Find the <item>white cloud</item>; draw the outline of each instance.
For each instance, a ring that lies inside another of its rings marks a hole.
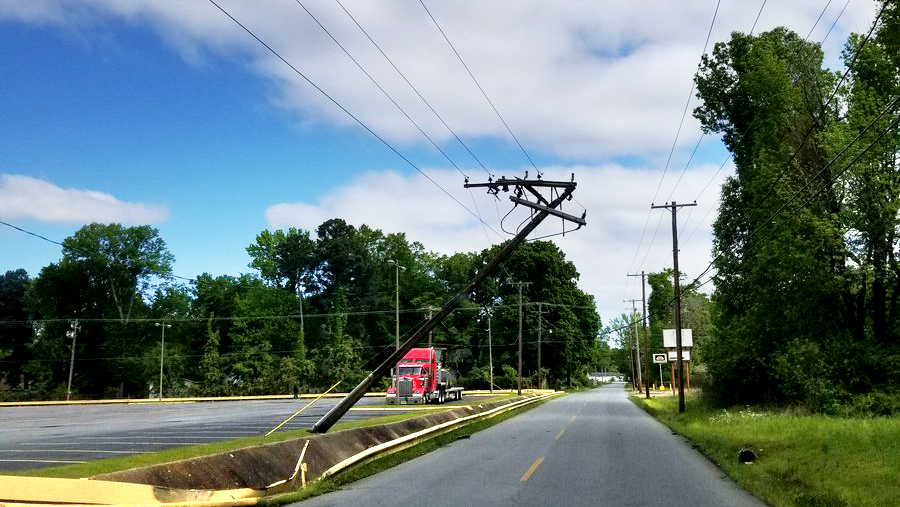
[[[473,0],[456,2],[430,2],[430,9],[516,134],[527,147],[561,156],[578,158],[665,153],[670,146],[712,18],[715,3],[678,1],[624,2],[511,0],[486,2]],[[254,71],[277,85],[270,100],[296,114],[301,121],[354,127],[356,123],[208,2],[186,2],[179,0],[6,0],[0,3],[0,17],[66,25],[90,26],[93,20],[109,18],[149,23],[190,62],[198,61],[208,52],[245,59]],[[347,0],[343,3],[461,136],[506,139],[508,135],[418,2]],[[222,0],[218,3],[379,134],[396,143],[426,143],[415,127],[385,98],[295,2],[245,2]],[[434,139],[445,140],[451,136],[431,115],[334,1],[306,0],[305,5]],[[756,33],[783,24],[806,36],[823,8],[821,0],[767,3],[756,27]],[[727,2],[719,8],[710,43],[727,39],[731,30],[749,31],[759,11],[759,2]],[[875,1],[862,1],[849,4],[826,45],[834,56],[849,31],[865,31],[874,17]],[[828,9],[811,36],[820,41],[841,10],[837,4]],[[696,122],[689,117],[684,131],[696,131]],[[682,136],[680,146],[692,141]]]
[[[581,273],[580,288],[595,296],[601,316],[607,322],[625,311],[621,300],[640,296],[640,286],[625,277],[630,272],[656,272],[671,266],[671,214],[664,210],[650,210],[650,202],[632,197],[636,195],[650,195],[659,183],[659,172],[655,168],[631,169],[615,165],[546,168],[543,177],[548,180],[568,180],[573,172],[578,185],[574,200],[565,204],[564,211],[579,216],[586,208],[588,225],[580,230],[552,238]],[[388,233],[404,231],[409,241],[419,241],[429,250],[440,253],[477,252],[503,239],[488,231],[470,214],[420,175],[404,176],[390,172],[371,172],[346,183],[316,203],[282,203],[271,206],[265,214],[272,229],[296,227],[312,231],[327,219],[339,217],[356,226],[365,224]],[[684,208],[679,212],[681,270],[691,276],[698,276],[709,262],[711,224],[718,195],[717,189],[729,171],[718,172],[718,166],[692,167],[677,186],[686,203],[698,199],[697,208]],[[500,194],[499,201],[485,194],[484,189],[463,190],[461,178],[455,171],[429,169],[425,172],[468,208],[474,210],[473,198],[484,220],[496,231],[513,231],[529,214],[521,206],[500,225],[500,218],[513,207],[506,194]],[[560,232],[562,225],[559,219],[550,217],[532,234],[532,238]],[[637,247],[649,215],[649,225],[641,249]],[[709,190],[699,193],[712,180]]]
[[[62,188],[50,182],[24,175],[8,174],[0,174],[0,216],[12,219],[32,219],[44,222],[63,224],[81,224],[95,222],[107,223],[118,222],[128,225],[141,224],[155,224],[168,219],[168,211],[162,207],[122,201],[107,193],[91,190]]]

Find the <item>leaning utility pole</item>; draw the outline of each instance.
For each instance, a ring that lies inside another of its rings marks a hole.
[[[486,187],[489,193],[496,195],[501,191],[509,191],[509,187],[514,187],[514,195],[509,197],[512,202],[528,207],[535,211],[530,220],[501,250],[494,258],[477,273],[470,283],[444,304],[440,311],[421,327],[345,397],[313,425],[311,431],[321,433],[327,432],[366,392],[422,339],[450,314],[488,275],[507,258],[544,219],[551,215],[576,223],[580,227],[586,225],[585,216],[579,218],[555,209],[565,201],[571,199],[576,186],[573,175],[572,181],[566,182],[522,179],[516,178],[508,179],[504,177],[487,183],[473,184],[465,183],[464,188]],[[556,196],[549,201],[540,194],[535,188],[551,188],[551,193]],[[537,203],[524,198],[526,191],[537,199]]]
[[[651,209],[665,208],[670,210],[672,214],[673,254],[675,309],[675,325],[677,362],[676,362],[678,379],[679,395],[679,413],[685,412],[684,386],[684,368],[682,352],[681,317],[681,305],[680,274],[678,266],[677,212],[679,207],[696,206],[696,201],[691,204],[686,204],[678,205],[673,200],[670,205],[665,205],[659,206],[651,205]]]
[[[642,285],[642,304],[643,340],[645,353],[644,358],[644,378],[646,379],[645,388],[646,399],[650,399],[650,383],[649,379],[650,375],[649,370],[649,363],[650,351],[648,343],[647,320],[646,291],[645,290],[646,286],[645,281],[645,273],[643,270],[640,275],[634,274],[629,274],[626,276],[640,276]]]

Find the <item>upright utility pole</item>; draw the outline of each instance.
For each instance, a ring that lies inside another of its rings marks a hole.
[[[577,224],[579,229],[586,224],[584,213],[580,218],[555,209],[565,201],[571,199],[576,186],[573,175],[572,181],[549,181],[540,179],[534,180],[502,177],[487,183],[471,184],[466,181],[465,188],[486,187],[489,193],[496,195],[501,191],[507,192],[511,186],[515,191],[515,195],[510,196],[511,201],[534,210],[532,217],[528,223],[523,226],[515,236],[506,242],[496,256],[483,267],[466,286],[449,299],[435,316],[419,328],[393,353],[389,356],[365,378],[342,400],[335,405],[311,427],[312,432],[325,433],[376,383],[408,352],[467,298],[478,285],[512,253],[543,220],[552,215]],[[544,198],[537,188],[550,188],[553,196],[551,200]],[[529,195],[534,196],[538,202],[530,201],[524,197]]]
[[[648,336],[647,327],[648,323],[647,318],[647,305],[645,287],[646,289],[645,278],[645,273],[643,270],[640,275],[634,274],[630,274],[626,276],[640,276],[642,285],[642,303],[643,341],[645,353],[644,358],[644,378],[646,379],[645,386],[645,393],[646,399],[650,399],[650,375],[649,370],[650,366],[650,355],[648,341]]]
[[[641,363],[640,342],[637,329],[637,319],[634,319],[634,341],[635,357],[636,387],[639,392],[643,387],[643,382],[641,368]],[[632,303],[632,317],[636,314],[635,304],[638,300],[637,299],[625,300]]]
[[[489,359],[489,370],[490,392],[493,393],[494,383],[493,373],[492,350],[491,320],[492,316],[492,311],[486,308],[485,310],[487,314],[488,318]]]
[[[428,306],[426,309],[428,310],[428,319],[430,320],[433,316],[434,311],[438,310],[440,309],[432,306]],[[433,345],[433,330],[429,331],[428,340],[428,346],[430,349]]]
[[[538,388],[543,389],[542,379],[541,362],[542,336],[542,321],[543,319],[542,302],[538,302],[538,332],[537,355]]]
[[[675,331],[676,337],[677,369],[679,393],[679,413],[685,412],[684,386],[684,366],[682,353],[681,316],[681,303],[680,274],[678,264],[677,214],[678,207],[696,206],[696,203],[679,205],[673,200],[670,205],[665,205],[659,206],[651,205],[652,209],[662,208],[669,209],[672,215],[673,256],[674,278],[675,310]]]
[[[518,395],[521,395],[521,391],[523,362],[523,315],[522,292],[522,287],[531,284],[531,282],[509,282],[510,285],[518,286],[518,310],[519,314],[518,331],[518,374],[517,391]]]
[[[405,271],[406,267],[399,265],[398,261],[391,259],[386,262],[391,265],[395,266],[395,285],[396,289],[395,294],[395,345],[397,351],[400,347],[399,332],[399,271]]]

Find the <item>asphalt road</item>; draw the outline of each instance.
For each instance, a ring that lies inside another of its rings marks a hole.
[[[709,461],[628,400],[622,384],[612,384],[589,392],[556,398],[536,408],[446,447],[350,485],[341,490],[294,504],[298,507],[349,505],[407,506],[422,503],[430,507],[495,506],[588,506],[607,505],[619,507],[667,505],[701,507],[765,507],[763,503],[742,490]]]
[[[308,403],[309,399],[281,399],[277,400],[229,401],[187,403],[84,405],[0,407],[0,471],[21,470],[83,462],[112,457],[152,452],[170,448],[265,434]],[[278,431],[310,427],[336,403],[337,399],[323,398]],[[341,421],[382,416],[385,412],[370,410],[385,408],[384,398],[362,398]]]

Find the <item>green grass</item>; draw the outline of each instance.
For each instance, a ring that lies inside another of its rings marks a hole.
[[[764,411],[752,408],[713,409],[695,397],[687,397],[685,414],[677,414],[677,397],[667,397],[648,400],[632,396],[633,401],[658,419],[689,440],[741,485],[775,507],[812,507],[887,506],[900,504],[900,417],[854,418],[796,414],[789,411]],[[741,448],[752,448],[759,456],[754,464],[738,464],[737,455]]]

